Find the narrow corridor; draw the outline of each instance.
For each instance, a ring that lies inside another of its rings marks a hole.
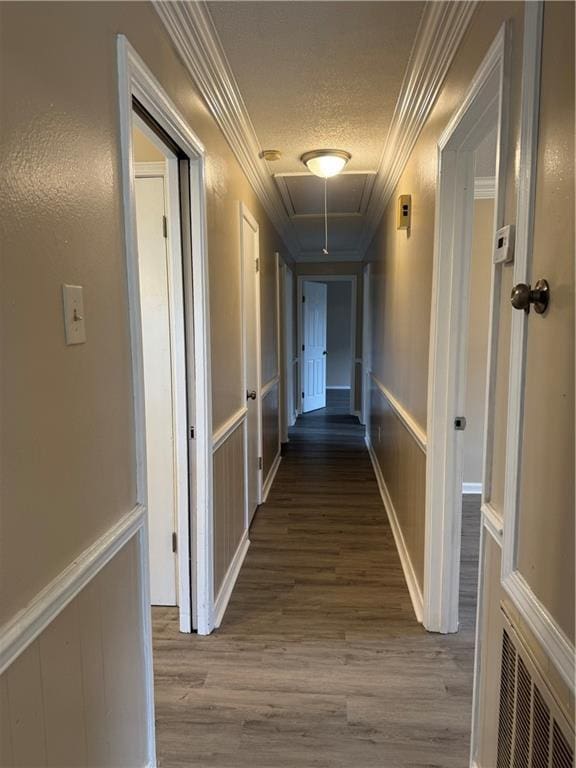
[[[251,545],[221,629],[209,637],[179,635],[176,609],[154,608],[157,737],[159,766],[218,766],[222,768],[395,768],[429,766],[462,768],[468,760],[473,658],[473,626],[468,620],[458,635],[445,636],[429,634],[416,622],[392,535],[357,419],[334,407],[299,417],[267,503],[260,507],[251,530]]]

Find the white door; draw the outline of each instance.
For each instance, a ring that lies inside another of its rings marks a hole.
[[[175,500],[175,479],[172,380],[168,280],[167,241],[164,235],[165,197],[164,179],[160,177],[135,178],[136,217],[137,225],[145,400],[150,571],[152,605],[177,605],[177,562],[173,547],[173,534],[176,529]]]
[[[327,284],[309,281],[304,283],[303,292],[303,373],[302,377],[303,393],[303,411],[306,412],[325,407],[326,403],[326,342],[327,320]]]
[[[242,216],[242,248],[244,283],[243,305],[244,309],[244,329],[245,379],[247,412],[247,444],[246,449],[247,461],[247,508],[248,524],[250,523],[261,499],[261,468],[260,434],[261,426],[260,403],[260,373],[259,358],[260,354],[259,333],[259,294],[258,225],[244,208]]]

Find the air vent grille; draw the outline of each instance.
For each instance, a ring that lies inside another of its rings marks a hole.
[[[546,688],[536,683],[529,661],[524,660],[515,646],[509,633],[505,629],[503,633],[500,699],[497,768],[574,768],[573,734],[567,737],[569,729],[560,713],[557,718],[551,714],[551,707],[545,698]]]

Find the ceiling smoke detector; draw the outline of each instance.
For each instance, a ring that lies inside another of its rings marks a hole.
[[[274,149],[268,149],[266,150],[262,150],[259,155],[260,158],[271,162],[278,161],[281,157],[282,154],[281,151]]]

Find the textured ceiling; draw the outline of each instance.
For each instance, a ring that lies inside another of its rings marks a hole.
[[[216,29],[262,147],[281,150],[283,158],[267,165],[271,174],[303,171],[299,155],[308,150],[324,147],[342,148],[352,153],[352,159],[347,167],[348,171],[374,171],[378,168],[387,133],[424,6],[424,2],[292,2],[210,2],[208,6]],[[293,220],[304,251],[321,250],[323,228],[317,224],[318,236],[315,245],[310,234],[311,223]],[[346,236],[341,250],[350,250],[351,237]],[[334,237],[334,249],[341,246]]]

